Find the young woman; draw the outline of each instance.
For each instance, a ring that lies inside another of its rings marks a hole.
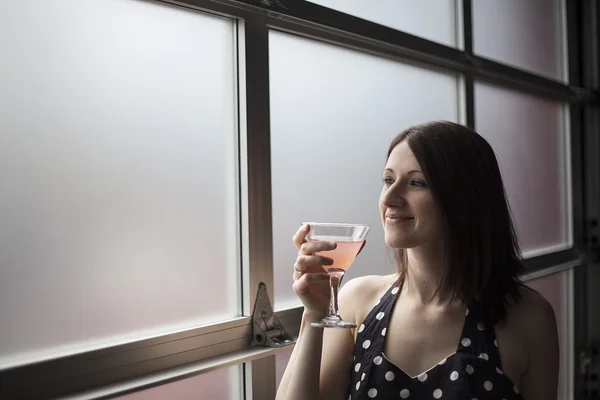
[[[445,400],[496,399],[552,400],[557,398],[559,357],[556,320],[550,304],[540,295],[520,283],[519,276],[524,270],[495,153],[485,139],[469,128],[449,122],[433,122],[412,127],[399,134],[391,143],[387,156],[379,205],[387,245],[396,251],[399,273],[387,276],[365,276],[346,282],[338,297],[342,319],[357,323],[358,329],[323,329],[310,327],[310,323],[326,316],[329,302],[328,276],[323,268],[333,261],[314,253],[335,248],[335,243],[305,241],[309,226],[303,226],[292,239],[299,250],[293,273],[294,289],[305,307],[299,337],[277,392],[277,400],[306,399],[441,399]]]

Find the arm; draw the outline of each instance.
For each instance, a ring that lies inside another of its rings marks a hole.
[[[521,392],[525,400],[557,400],[559,365],[559,348],[557,326],[554,312],[551,305],[543,298],[540,296],[536,301],[536,306],[531,312],[530,326],[529,349],[528,365],[521,381]]]
[[[278,389],[276,400],[296,400],[335,399],[346,400],[347,396],[354,343],[349,329],[330,329],[314,328],[310,326],[310,321],[320,320],[304,313],[300,334]]]
[[[320,320],[321,316],[317,317],[304,313],[298,339],[278,389],[276,400],[314,400],[318,399],[337,400],[346,400],[348,396],[348,389],[350,382],[350,372],[354,351],[354,329],[330,329],[314,328],[309,325],[311,321]],[[358,278],[345,284],[339,294],[340,314],[344,320],[355,322],[355,316],[353,312],[357,304],[357,284]]]

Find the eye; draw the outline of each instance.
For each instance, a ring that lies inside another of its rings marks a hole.
[[[422,181],[417,179],[413,179],[410,183],[411,186],[424,187],[426,186],[425,182]]]
[[[385,177],[384,179],[383,177],[383,181],[386,186],[391,186],[394,182],[394,180],[393,179],[389,177]]]

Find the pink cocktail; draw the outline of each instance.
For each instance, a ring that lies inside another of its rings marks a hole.
[[[352,328],[356,327],[356,324],[342,320],[338,312],[338,302],[337,298],[339,286],[343,278],[345,272],[350,266],[363,245],[370,227],[366,225],[354,224],[324,223],[306,223],[311,227],[306,237],[310,241],[332,241],[337,243],[336,249],[329,251],[319,252],[316,254],[331,258],[334,264],[325,267],[330,276],[331,296],[331,302],[328,315],[319,322],[312,322],[310,326],[319,327]]]
[[[317,255],[319,255],[331,258],[335,262],[331,265],[325,267],[328,272],[331,272],[335,270],[339,270],[346,271],[354,260],[365,240],[355,241],[333,240],[329,239],[331,241],[335,241],[337,245],[336,249],[330,251],[318,252]],[[319,239],[312,239],[315,240],[321,240]],[[321,239],[324,240],[329,240],[327,239]]]

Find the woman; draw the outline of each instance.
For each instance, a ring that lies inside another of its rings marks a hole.
[[[349,281],[339,293],[341,318],[357,323],[358,329],[322,329],[310,327],[310,322],[320,320],[328,311],[329,297],[328,278],[323,266],[331,265],[332,260],[314,253],[335,248],[335,243],[305,241],[309,226],[303,226],[292,239],[299,251],[293,274],[294,290],[305,306],[299,337],[277,393],[277,399],[461,399],[499,399],[552,400],[557,396],[559,358],[556,320],[550,305],[541,295],[518,282],[523,267],[498,165],[493,151],[485,139],[469,128],[449,122],[434,122],[412,127],[399,134],[391,143],[388,153],[379,205],[387,245],[396,251],[399,270],[397,274],[386,276],[366,276]]]

